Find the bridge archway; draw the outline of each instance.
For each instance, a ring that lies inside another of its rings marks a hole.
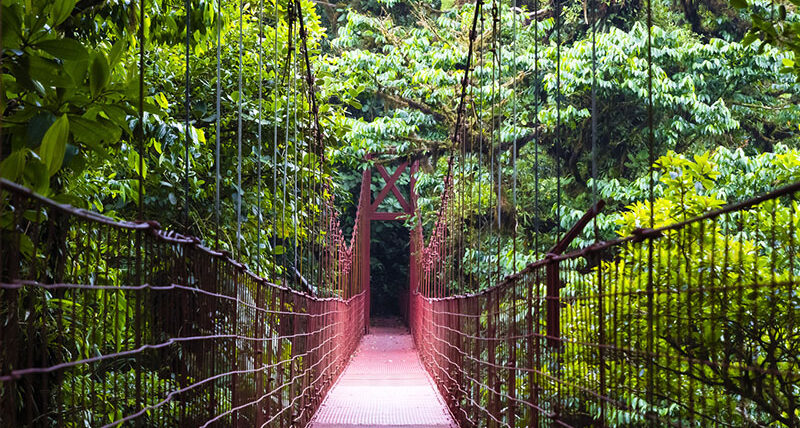
[[[360,205],[362,210],[359,227],[361,231],[359,235],[361,252],[359,262],[361,282],[367,291],[365,314],[371,314],[372,287],[371,280],[371,253],[370,249],[372,226],[372,221],[404,221],[409,217],[414,215],[417,207],[416,180],[416,174],[419,168],[419,160],[398,160],[386,164],[377,163],[372,167],[366,168],[362,173],[362,181],[360,197]],[[408,279],[409,285],[414,284],[417,276],[416,268],[417,264],[415,259],[417,251],[411,231],[409,231],[409,240],[410,246]],[[408,312],[408,299],[406,293],[401,293],[402,300],[399,304],[401,315],[406,318]],[[383,184],[376,193],[372,191],[373,178],[378,178]],[[401,183],[401,179],[406,171],[408,175],[408,183],[405,189]],[[384,203],[391,200],[396,200],[395,208],[399,205],[399,210],[391,208],[392,204]],[[365,316],[365,330],[369,332],[369,316]],[[376,155],[369,155],[368,160],[374,159]]]

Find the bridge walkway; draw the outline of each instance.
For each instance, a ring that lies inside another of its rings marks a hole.
[[[379,319],[373,321],[370,333],[363,338],[349,365],[322,404],[311,424],[311,428],[356,427],[424,427],[447,428],[457,426],[450,414],[447,407],[421,362],[408,329],[397,319]]]

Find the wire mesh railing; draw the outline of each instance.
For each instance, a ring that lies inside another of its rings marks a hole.
[[[349,291],[345,298],[317,298],[275,285],[257,277],[227,255],[203,247],[197,239],[163,231],[156,223],[119,222],[46,199],[6,180],[0,183],[0,388],[0,426],[114,426],[124,424],[143,426],[305,426],[346,363],[364,331],[365,294],[349,283],[330,287]]]
[[[781,426],[800,427],[800,295],[797,280],[797,231],[800,226],[799,183],[677,224],[635,231],[630,236],[611,242],[603,242],[566,255],[552,254],[482,293],[465,296],[429,297],[423,291],[437,289],[423,283],[442,276],[434,272],[419,281],[419,292],[412,295],[410,323],[423,360],[453,412],[463,426]]]

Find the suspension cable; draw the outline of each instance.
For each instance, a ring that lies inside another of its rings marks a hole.
[[[138,35],[139,41],[139,82],[138,119],[139,125],[138,158],[138,192],[139,198],[138,214],[140,222],[144,220],[144,168],[145,146],[144,140],[145,138],[144,117],[145,69],[145,34],[144,30],[145,24],[145,0],[140,0],[139,5],[140,18]]]
[[[273,136],[272,169],[273,174],[271,198],[272,230],[272,245],[271,251],[272,273],[273,281],[277,281],[278,270],[277,259],[277,241],[278,237],[277,218],[277,212],[278,210],[276,198],[277,193],[278,143],[278,109],[279,87],[280,83],[279,74],[279,66],[278,43],[280,22],[279,17],[278,0],[274,0],[275,4],[274,11],[274,44],[273,67]]]
[[[222,16],[221,1],[217,1],[216,32],[217,43],[216,62],[216,75],[217,79],[216,86],[216,128],[215,165],[215,247],[219,250],[220,238],[220,183],[221,179],[220,170],[221,130],[221,35],[221,24]]]
[[[647,34],[648,94],[648,150],[649,164],[648,168],[649,186],[648,194],[650,213],[649,226],[652,230],[655,226],[654,213],[654,192],[655,182],[654,178],[655,148],[653,98],[653,70],[652,47],[652,0],[647,0]],[[648,239],[648,260],[647,305],[647,323],[648,327],[647,342],[647,349],[648,355],[654,355],[654,293],[654,275],[653,271],[654,259],[654,239]],[[654,371],[652,359],[648,359],[647,393],[646,398],[649,413],[653,411],[654,393]],[[655,420],[651,419],[650,426],[655,428]]]
[[[599,199],[597,192],[597,98],[597,0],[592,0],[592,114],[592,206],[596,206]],[[597,216],[593,216],[592,220],[594,232],[594,241],[598,242],[600,238],[597,226]]]
[[[315,195],[324,195],[329,187],[329,183],[324,178],[325,150],[322,139],[322,132],[319,120],[319,110],[316,95],[315,81],[312,67],[310,61],[310,57],[307,40],[308,33],[305,25],[302,7],[300,0],[295,0],[299,25],[300,40],[302,44],[302,50],[306,71],[306,81],[308,93],[310,113],[313,120],[314,140],[314,145],[312,152],[317,154],[318,175],[319,179],[314,181],[313,187]],[[322,243],[319,239],[319,233],[312,234],[314,241],[311,246],[312,252],[315,246],[321,253]],[[317,265],[317,284],[322,283],[322,275],[321,266]],[[323,219],[321,216],[319,222],[315,222],[314,226],[321,227]],[[311,271],[313,276],[314,270],[313,265]]]
[[[239,28],[238,77],[238,96],[237,105],[238,109],[237,120],[237,189],[236,193],[237,197],[236,204],[236,250],[237,258],[241,259],[241,231],[242,199],[243,195],[242,184],[242,111],[243,89],[243,74],[242,70],[243,62],[243,0],[239,0]]]
[[[540,124],[539,117],[540,92],[539,63],[539,24],[538,20],[535,16],[533,20],[534,30],[534,81],[536,85],[534,91],[534,210],[535,214],[534,225],[534,253],[538,254],[539,249],[540,227],[539,229],[540,205],[539,176]],[[539,0],[534,0],[534,10],[538,10],[539,4]]]
[[[485,71],[484,53],[485,45],[484,35],[485,31],[485,20],[482,9],[480,15],[481,36],[480,40],[481,64],[482,71],[479,83],[479,98],[480,98],[478,115],[479,127],[479,141],[478,172],[478,210],[479,216],[483,216],[483,178],[484,180],[483,167],[484,133],[484,125],[483,121],[485,97],[483,86],[483,75]],[[484,223],[479,217],[478,230],[478,257],[476,261],[482,260],[483,256],[483,233]],[[477,281],[478,288],[482,288],[483,274],[479,266]],[[478,262],[480,267],[483,263]]]
[[[292,59],[295,55],[294,33],[295,9],[290,2],[288,11],[289,15],[287,38],[287,51],[285,71],[285,76],[287,80],[287,88],[285,104],[286,108],[286,113],[284,134],[283,159],[283,166],[281,184],[281,199],[282,203],[281,212],[281,227],[283,247],[282,256],[282,282],[286,285],[287,254],[286,249],[286,196],[288,160],[287,160],[289,140],[291,94],[296,85],[294,74],[290,74],[293,70],[291,69]]]
[[[647,108],[648,122],[648,145],[649,167],[648,171],[649,181],[649,192],[648,196],[650,204],[650,228],[654,228],[654,190],[655,182],[654,178],[655,148],[654,123],[653,98],[653,75],[652,42],[652,9],[651,0],[648,0],[647,7],[647,50],[648,72],[647,76],[648,84],[648,104]]]
[[[597,140],[596,75],[597,71],[596,48],[597,17],[597,0],[592,0],[592,51],[591,55],[592,67],[591,112],[591,139],[592,175],[593,183],[592,187],[593,207],[597,207],[599,200],[597,181],[598,181]],[[602,261],[596,260],[599,266],[595,271],[595,276],[597,295],[597,312],[598,316],[597,343],[605,343],[605,334],[603,287]],[[600,241],[597,214],[593,218],[593,238],[595,243]],[[606,370],[601,369],[598,377],[601,392],[605,390],[606,380]],[[600,402],[600,419],[605,421],[606,411],[606,403]],[[605,349],[598,349],[599,361],[605,361]]]
[[[474,42],[477,36],[476,33],[478,17],[479,12],[482,17],[482,8],[483,0],[476,0],[476,8],[473,17],[469,40],[468,51],[466,60],[465,71],[461,87],[461,93],[457,110],[457,114],[455,126],[452,139],[454,142],[458,142],[458,130],[460,129],[465,107],[467,89],[469,82],[469,73],[472,63],[472,57],[474,45]]]
[[[258,112],[256,165],[257,163],[257,210],[256,221],[257,225],[256,248],[256,274],[261,276],[261,242],[262,220],[262,158],[262,126],[263,114],[262,110],[263,106],[263,48],[262,44],[264,35],[263,28],[263,9],[264,4],[263,0],[259,0],[258,23],[258,88]]]
[[[492,172],[492,181],[496,180],[496,207],[495,211],[497,228],[496,233],[497,244],[496,247],[496,266],[495,283],[499,282],[501,273],[501,229],[502,225],[501,218],[501,210],[502,203],[501,198],[502,164],[500,147],[502,142],[500,125],[495,125],[495,112],[497,103],[497,99],[501,96],[499,82],[502,69],[499,39],[501,23],[500,19],[502,3],[498,4],[497,0],[493,0],[493,7],[492,11],[493,17],[493,47],[491,113],[491,126],[492,130],[491,134],[492,140],[491,146],[492,160],[491,164]],[[496,177],[494,175],[496,167]],[[491,194],[491,196],[494,192],[494,188]]]
[[[320,150],[322,147],[322,135],[319,120],[319,113],[318,104],[316,98],[316,93],[313,70],[311,66],[307,42],[307,30],[305,26],[300,0],[294,0],[297,8],[300,30],[300,39],[301,39],[306,70],[306,80],[308,87],[309,99],[315,134],[315,142]],[[321,153],[324,159],[324,149]]]
[[[472,57],[477,28],[478,17],[481,10],[482,0],[476,0],[476,5],[472,21],[469,40],[468,53],[464,69],[465,73],[461,83],[461,93],[458,105],[456,121],[451,140],[454,146],[450,151],[441,200],[441,204],[435,226],[425,253],[424,257],[428,258],[434,252],[439,253],[434,263],[443,264],[442,251],[447,251],[447,244],[446,240],[448,223],[448,214],[453,212],[447,208],[453,191],[453,177],[454,149],[459,145],[461,137],[461,125],[463,120],[469,81],[469,73],[472,66]],[[443,292],[444,288],[443,277],[435,282],[434,293]],[[429,260],[425,260],[427,272],[433,272]],[[443,272],[446,279],[447,272]],[[425,278],[428,280],[433,278]]]
[[[512,20],[512,45],[513,57],[512,90],[513,94],[512,105],[512,126],[513,132],[512,165],[513,169],[512,176],[512,185],[513,189],[512,194],[514,211],[516,214],[517,200],[517,151],[518,147],[517,134],[517,112],[518,104],[517,81],[517,60],[518,56],[517,45],[517,0],[513,0],[512,7],[513,7]],[[515,213],[512,235],[512,273],[517,271],[516,261],[517,253],[517,228],[518,224]]]
[[[297,107],[298,103],[297,98],[298,91],[294,90],[294,103],[295,107],[294,112],[293,153],[292,157],[294,165],[294,171],[292,181],[293,204],[292,215],[294,227],[293,228],[293,256],[292,260],[293,270],[297,270],[302,278],[302,269],[298,270],[298,263],[297,259],[298,249],[298,231],[299,227],[297,214],[299,209],[298,190],[297,182],[299,169],[298,164],[298,144],[299,146],[297,120],[298,122],[297,111]],[[293,73],[296,77],[298,73],[297,57],[295,54],[293,65]]]
[[[556,128],[555,151],[554,161],[556,168],[556,230],[555,243],[559,242],[561,230],[561,164],[560,159],[562,131],[561,126],[561,23],[561,0],[555,0],[556,36],[556,89],[555,93],[556,103]]]
[[[469,165],[470,168],[469,173],[471,179],[469,181],[470,190],[468,199],[469,205],[467,212],[470,217],[480,218],[473,212],[481,212],[475,210],[475,201],[480,198],[480,185],[477,173],[480,166],[472,163],[477,163],[479,157],[472,154]],[[474,92],[474,85],[470,85],[469,90],[469,96],[472,101],[472,115],[475,120],[474,126],[479,126],[480,122],[480,118],[478,115],[481,99],[476,99]],[[476,233],[472,232],[468,236],[470,247],[473,251],[479,247],[476,241]],[[479,289],[479,284],[475,275],[469,275],[468,278],[470,287],[474,290]],[[474,150],[476,143],[474,133],[470,132],[469,144],[470,152]],[[480,234],[480,225],[477,223],[475,228]],[[465,156],[468,156],[466,144],[464,150]],[[478,132],[479,139],[481,131],[479,127]],[[475,258],[477,261],[477,254]]]
[[[467,168],[467,142],[468,138],[466,125],[462,131],[462,142],[459,148],[459,152],[461,172],[459,178],[461,188],[459,192],[460,200],[459,204],[458,239],[458,248],[457,252],[458,256],[458,285],[457,292],[461,293],[465,293],[464,278],[464,257],[466,245],[464,233],[465,227],[465,205],[467,200],[466,195],[466,188],[468,181],[466,180]],[[469,89],[471,102],[474,110],[474,100],[471,95],[472,91],[472,84]]]
[[[499,283],[502,274],[501,269],[502,216],[502,207],[503,203],[502,190],[503,154],[501,149],[503,143],[502,122],[498,120],[497,129],[498,134],[497,139],[498,144],[497,153],[497,221],[498,233],[497,256],[497,268],[496,283]],[[502,0],[498,0],[498,9],[497,13],[498,29],[497,34],[495,34],[496,41],[497,71],[496,73],[497,77],[496,83],[497,87],[497,98],[502,99],[502,87],[501,83],[502,73],[502,45],[499,40],[502,34]],[[499,113],[502,114],[502,109]]]
[[[191,107],[190,92],[190,31],[191,21],[190,17],[191,11],[191,0],[185,0],[185,29],[186,33],[185,42],[185,130],[184,176],[184,231],[189,235],[189,212],[190,190],[189,182],[190,168],[190,111]]]
[[[516,214],[517,206],[517,104],[517,25],[517,1],[513,0],[511,5],[512,27],[512,129],[513,136],[511,161],[512,165],[512,206],[509,214],[513,215],[512,222],[512,264],[511,273],[517,273],[517,218]],[[517,301],[520,296],[517,287],[511,287],[511,302],[510,309],[511,327],[510,336],[515,337],[517,333]],[[516,367],[518,355],[518,349],[514,346],[513,341],[509,340],[509,363],[510,367]],[[508,407],[508,421],[515,421],[516,405],[512,400]],[[518,372],[512,369],[509,373],[508,383],[515,386]],[[509,389],[510,396],[515,397],[517,392],[515,387]]]

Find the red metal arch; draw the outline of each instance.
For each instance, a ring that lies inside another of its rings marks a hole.
[[[417,199],[415,188],[416,176],[419,166],[419,161],[403,161],[390,176],[385,166],[379,164],[374,167],[384,179],[386,183],[373,200],[371,186],[373,174],[373,168],[366,168],[362,174],[362,188],[360,205],[363,211],[360,218],[360,248],[361,248],[359,264],[362,283],[367,291],[365,313],[365,330],[369,331],[370,300],[371,296],[370,285],[370,255],[371,221],[392,221],[401,220],[415,214]],[[394,195],[402,207],[402,212],[394,212],[378,211],[378,208],[390,192]],[[408,200],[403,196],[397,186],[398,178],[408,169],[410,175],[409,190],[409,196]],[[415,253],[413,243],[410,258],[410,266],[409,279],[412,284],[416,277],[415,266]]]

